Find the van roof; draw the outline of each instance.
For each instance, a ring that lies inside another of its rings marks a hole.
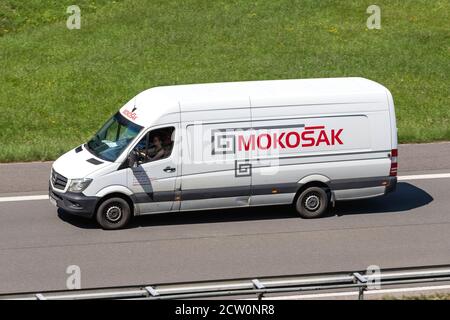
[[[357,77],[349,77],[347,78],[296,79],[213,83],[179,85],[155,87],[142,92],[124,106],[121,110],[129,108],[131,104],[138,107],[140,113],[152,113],[151,119],[141,114],[140,119],[156,120],[154,116],[181,111],[183,112],[201,110],[224,109],[242,108],[251,106],[253,108],[260,107],[290,105],[308,105],[315,104],[380,102],[387,103],[387,89],[382,85],[368,79]]]

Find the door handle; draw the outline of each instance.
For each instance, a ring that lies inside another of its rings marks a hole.
[[[162,170],[169,173],[171,172],[175,172],[176,169],[169,166],[168,166]]]

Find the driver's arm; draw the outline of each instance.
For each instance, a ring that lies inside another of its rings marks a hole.
[[[164,149],[161,149],[155,156],[151,157],[149,157],[150,161],[154,161],[160,159],[164,157],[165,153]]]

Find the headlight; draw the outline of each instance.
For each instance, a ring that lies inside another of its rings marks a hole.
[[[92,181],[92,179],[84,178],[82,179],[75,179],[71,180],[68,190],[68,191],[77,192],[81,192],[87,188]]]

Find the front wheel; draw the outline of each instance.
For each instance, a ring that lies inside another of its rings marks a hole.
[[[328,207],[329,199],[327,192],[323,188],[317,187],[309,187],[302,192],[297,199],[295,205],[297,211],[302,218],[316,218],[320,217],[324,215]]]
[[[131,210],[129,205],[127,201],[121,198],[116,197],[107,199],[101,203],[97,209],[96,214],[96,219],[99,225],[104,229],[110,230],[119,229],[125,227],[128,223],[131,217]]]

